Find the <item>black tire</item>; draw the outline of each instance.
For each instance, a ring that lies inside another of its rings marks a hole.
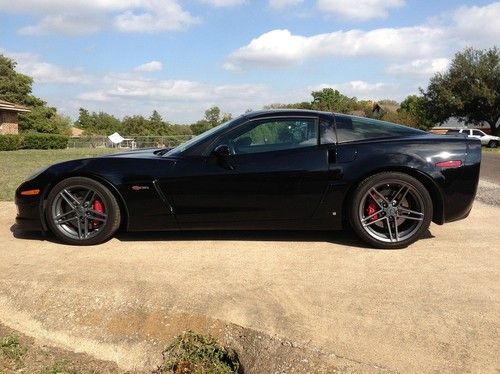
[[[494,140],[492,140],[488,143],[488,147],[491,148],[496,148],[498,146],[498,142]]]
[[[111,238],[120,226],[121,214],[119,205],[114,195],[102,184],[92,179],[84,177],[72,177],[59,182],[50,192],[47,198],[45,214],[48,226],[54,235],[65,243],[73,245],[93,245],[102,243]],[[96,210],[95,202],[99,200],[100,210]]]
[[[383,172],[369,177],[360,183],[353,193],[348,212],[350,225],[359,237],[364,241],[374,247],[382,249],[397,249],[404,248],[418,240],[428,229],[433,215],[433,204],[429,193],[423,184],[411,176],[400,172]],[[402,200],[397,202],[398,197]],[[401,186],[402,190],[396,186]]]

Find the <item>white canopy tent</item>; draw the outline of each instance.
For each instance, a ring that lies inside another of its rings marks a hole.
[[[125,146],[134,149],[136,145],[136,141],[132,138],[124,138],[118,133],[116,132],[107,137],[113,145],[113,146],[120,147],[124,141],[126,143]]]

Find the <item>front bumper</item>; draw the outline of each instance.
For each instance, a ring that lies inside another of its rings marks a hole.
[[[47,231],[44,221],[41,214],[40,203],[39,198],[27,197],[25,198],[16,196],[15,202],[17,207],[17,215],[15,221],[16,225],[16,229],[23,231]]]

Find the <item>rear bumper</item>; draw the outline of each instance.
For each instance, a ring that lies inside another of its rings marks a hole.
[[[464,165],[459,169],[451,169],[445,172],[445,176],[444,197],[444,202],[445,222],[451,222],[463,219],[467,217],[471,211],[478,187],[480,171],[481,157],[481,145],[479,141],[469,141],[467,144],[467,153]]]

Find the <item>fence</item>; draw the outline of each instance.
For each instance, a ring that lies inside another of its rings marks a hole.
[[[173,135],[169,136],[134,136],[128,137],[120,144],[118,146],[114,144],[105,136],[91,136],[71,137],[68,143],[68,148],[112,148],[116,147],[123,148],[145,148],[154,147],[158,148],[169,147],[174,147],[185,142],[193,137],[192,135]]]

